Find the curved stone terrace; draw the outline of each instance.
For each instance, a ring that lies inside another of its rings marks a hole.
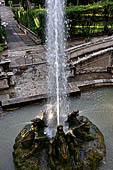
[[[4,60],[9,59],[11,62],[10,66],[13,70],[14,76],[13,78],[15,83],[15,87],[11,88],[7,91],[2,89],[2,94],[0,91],[0,100],[3,107],[7,107],[15,105],[21,105],[30,102],[36,101],[40,99],[44,99],[47,98],[46,86],[47,84],[46,78],[47,76],[47,65],[45,51],[45,47],[38,42],[38,44],[32,39],[32,35],[25,34],[24,30],[26,29],[21,26],[17,24],[13,17],[13,13],[11,11],[9,7],[6,7],[2,4],[0,7],[0,13],[2,21],[6,23],[6,30],[8,34],[7,44],[9,49],[1,54],[1,59]],[[84,87],[93,86],[98,85],[96,86],[105,85],[113,85],[112,72],[112,56],[113,36],[108,37],[107,35],[103,37],[96,37],[92,38],[91,42],[83,43],[84,40],[76,40],[72,42],[68,42],[68,49],[66,50],[70,67],[69,74],[69,82],[68,93],[75,94],[80,94],[80,90]],[[93,55],[92,52],[96,52]]]

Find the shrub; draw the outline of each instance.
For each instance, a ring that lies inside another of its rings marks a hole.
[[[8,2],[9,6],[12,6],[13,2],[14,1],[9,0]]]
[[[109,27],[113,26],[113,2],[109,1],[107,2],[106,2],[95,4],[97,3],[92,4],[76,6],[70,6],[65,9],[66,17],[67,18],[69,22],[68,25],[70,25],[70,29],[68,32],[71,38],[77,36],[81,36],[88,37],[95,34],[102,32],[107,32]],[[22,11],[22,9],[21,8],[18,13],[18,9],[14,11],[15,15],[15,18],[24,25],[36,33],[42,40],[43,43],[45,39],[45,27],[46,9],[33,9],[26,11]],[[40,26],[38,27],[34,18],[37,18],[38,21]]]
[[[1,18],[0,21],[0,42],[2,42],[4,36],[4,38],[7,38],[7,34],[4,27],[1,25]]]
[[[2,44],[0,44],[0,52],[4,51],[3,50]]]

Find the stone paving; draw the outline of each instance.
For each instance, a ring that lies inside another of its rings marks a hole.
[[[2,56],[2,58],[9,59],[11,60],[11,67],[13,68],[14,74],[15,75],[14,78],[16,83],[15,85],[14,94],[12,95],[10,95],[12,99],[12,96],[16,98],[23,98],[37,95],[46,94],[47,92],[47,79],[46,81],[47,75],[47,65],[46,60],[45,47],[41,45],[35,45],[33,44],[31,39],[28,41],[26,36],[19,30],[18,29],[16,25],[16,21],[13,19],[13,15],[9,8],[8,7],[4,7],[4,9],[2,7],[2,16],[4,16],[6,16],[3,21],[7,22],[7,17],[7,13],[9,13],[8,25],[7,25],[6,29],[9,36],[8,43],[8,50]],[[75,86],[73,89],[72,85],[69,85],[69,89],[72,93],[74,88],[75,91]],[[28,45],[28,42],[30,42],[30,45]],[[4,15],[3,15],[3,11],[4,11]],[[23,35],[23,39],[21,38]],[[80,90],[78,89],[77,89],[78,91]],[[9,29],[11,28],[12,30]],[[15,44],[17,43],[18,45]]]
[[[42,95],[47,93],[47,79],[46,81],[47,73],[47,65],[46,60],[45,47],[42,45],[37,45],[19,29],[16,22],[13,17],[13,13],[11,12],[9,7],[4,7],[6,6],[2,5],[0,7],[0,14],[2,17],[2,22],[3,22],[7,23],[6,30],[8,34],[8,40],[7,38],[8,46],[8,50],[3,53],[2,56],[3,59],[10,59],[11,61],[11,67],[13,68],[15,84],[15,89],[9,91],[9,94],[1,95],[0,100],[9,102],[13,99],[12,103],[13,102],[20,98],[23,100],[23,99],[38,95]],[[72,78],[69,84],[69,88],[68,90],[73,93],[75,91],[79,92],[80,91],[77,87],[77,82],[78,84],[82,84],[82,80],[92,80],[92,76],[89,74],[85,74],[82,76],[77,76]],[[72,42],[68,42],[68,47],[70,47],[83,43],[83,40],[77,41],[79,40]],[[106,78],[112,78],[111,76],[107,75],[106,74]],[[95,38],[93,38],[92,41],[95,41]],[[98,74],[97,77],[93,76],[98,79]],[[103,76],[99,76],[103,78],[105,77]]]
[[[26,97],[46,93],[47,89],[45,86],[46,86],[46,73],[47,73],[46,69],[46,64],[44,64],[46,59],[45,58],[45,51],[44,46],[40,45],[38,45],[38,46],[17,27],[17,24],[13,17],[13,13],[11,12],[9,7],[5,7],[3,4],[1,7],[0,5],[0,13],[2,20],[2,22],[5,22],[7,26],[6,25],[6,29],[8,36],[7,42],[8,44],[8,50],[3,53],[5,54],[2,54],[2,59],[10,59],[11,61],[11,68],[12,66],[14,72],[15,86],[13,97]],[[3,101],[3,99],[5,100],[11,97],[13,96],[11,95],[6,95],[5,94],[6,98],[1,95]],[[25,69],[21,67],[29,64],[30,66]],[[35,63],[35,65],[32,64]]]
[[[8,50],[8,54],[7,58],[11,60],[11,67],[17,67],[23,65],[31,64],[31,66],[34,62],[35,64],[37,63],[44,62],[46,61],[45,52],[44,46],[40,45],[35,45],[37,46],[31,46],[22,48],[22,47],[19,48],[15,50]]]
[[[48,89],[44,86],[47,84],[46,81],[47,71],[45,54],[43,46],[39,45],[37,46],[32,46],[25,48],[20,48],[17,50],[10,50],[8,53],[8,57],[11,61],[11,66],[13,69],[15,76],[15,80],[16,84],[15,89],[15,97],[25,97],[32,96],[40,94],[45,94],[47,90]],[[33,64],[34,62],[34,66]]]
[[[47,86],[46,88],[47,81],[46,83],[47,70],[46,65],[42,65],[44,64],[38,66],[33,66],[26,70],[27,71],[19,70],[17,73],[17,70],[15,75],[16,79],[16,83],[15,92],[16,96],[14,97],[25,97],[38,95],[42,94],[46,94],[47,92]]]
[[[28,46],[33,45],[34,45],[36,44],[21,31],[19,29],[17,26],[17,22],[15,21],[13,17],[15,16],[13,14],[9,7],[7,7],[3,5],[1,5],[0,8],[0,15],[3,23],[4,22],[6,26],[6,29],[8,36],[7,40],[8,44],[8,48],[11,49],[15,49],[19,47],[23,47],[24,45],[24,47],[30,45]]]

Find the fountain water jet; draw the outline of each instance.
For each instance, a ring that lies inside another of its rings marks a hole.
[[[65,57],[64,34],[64,0],[47,0],[47,49],[48,71],[48,82],[49,94],[51,98],[50,103],[47,108],[46,112],[43,112],[42,118],[38,118],[31,120],[31,124],[25,126],[15,139],[14,150],[13,154],[15,163],[18,169],[32,170],[30,169],[39,170],[43,169],[50,170],[58,170],[81,170],[92,169],[90,168],[96,169],[98,162],[102,160],[105,154],[105,149],[104,140],[103,136],[96,126],[91,123],[88,119],[82,116],[79,116],[78,111],[71,112],[68,116],[67,120],[65,123],[65,118],[67,110],[65,101],[67,82],[65,71],[66,65]],[[67,122],[68,126],[67,132],[63,127],[63,126]],[[47,133],[45,133],[45,129],[47,129]],[[48,123],[48,128],[46,127]]]
[[[64,0],[47,0],[47,43],[47,60],[49,64],[48,69],[48,85],[49,95],[52,96],[51,99],[50,103],[54,106],[54,113],[56,113],[57,119],[57,124],[58,126],[61,122],[60,121],[60,114],[66,113],[67,109],[63,109],[66,107],[64,107],[66,99],[64,96],[66,95],[66,91],[67,81],[65,70],[66,65],[65,54],[64,35],[65,31],[64,26],[64,10],[65,4]]]

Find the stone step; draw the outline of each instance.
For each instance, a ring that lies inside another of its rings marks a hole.
[[[9,88],[8,82],[7,79],[2,79],[4,80],[0,80],[0,90],[4,90]]]

